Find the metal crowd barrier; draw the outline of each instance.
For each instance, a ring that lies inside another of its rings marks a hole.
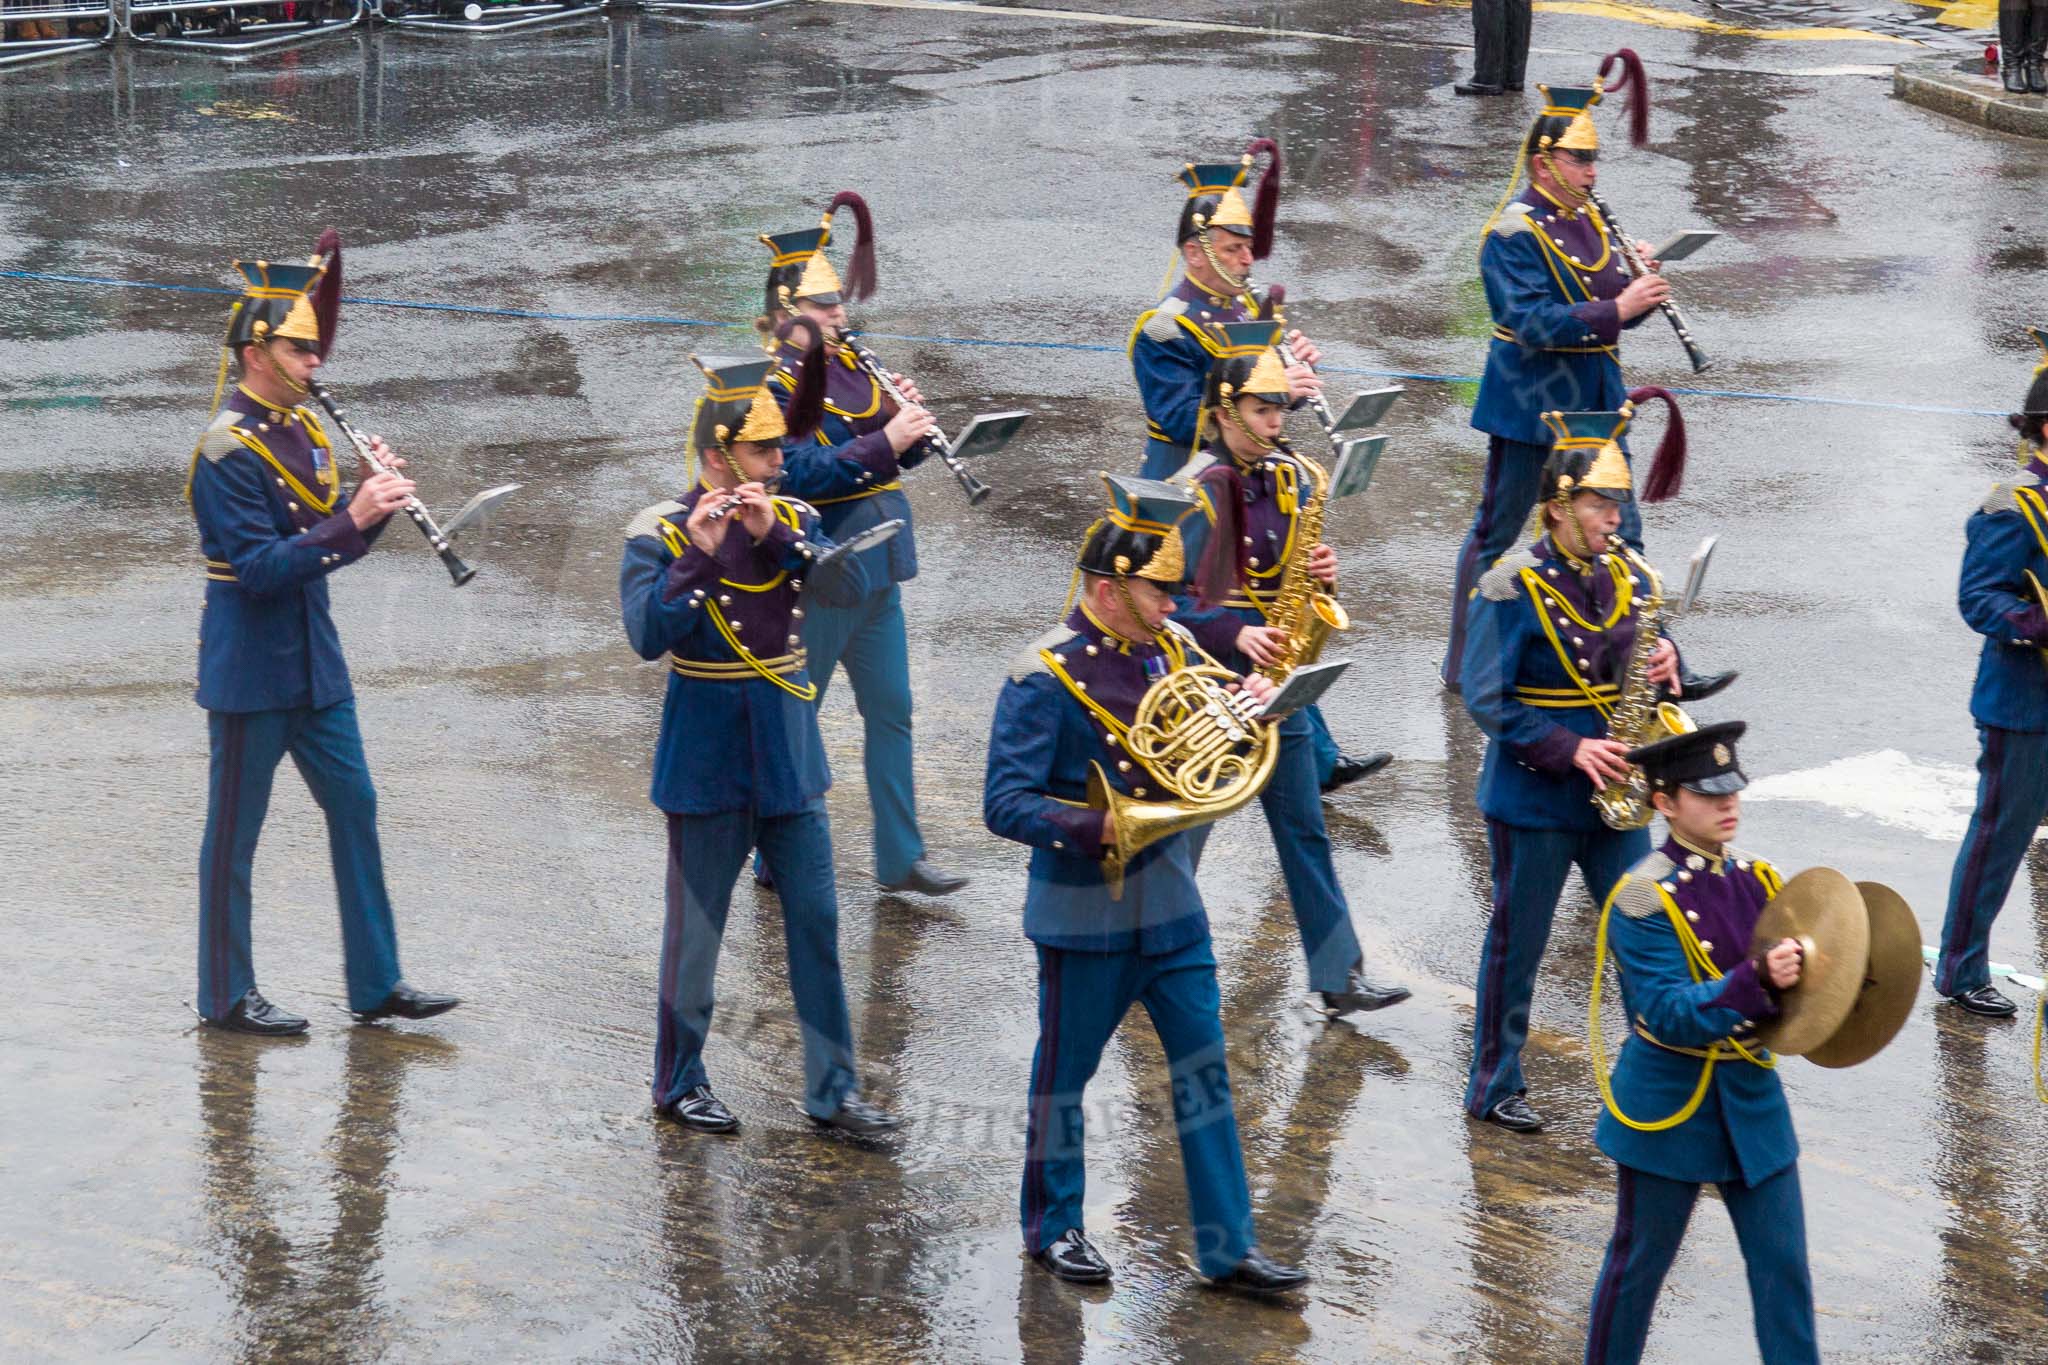
[[[0,67],[82,51],[112,43],[118,27],[111,0],[87,3],[82,0],[0,0],[0,24],[4,24],[5,41],[0,43]],[[96,34],[73,30],[97,25]]]
[[[671,13],[683,14],[740,13],[776,8],[793,2],[793,0],[639,0],[635,7],[656,15]]]
[[[252,3],[226,3],[222,0],[130,0],[125,31],[137,45],[199,50],[230,58],[266,51],[321,36],[346,31],[367,21],[366,0],[264,0]]]
[[[601,16],[605,0],[562,0],[558,3],[526,3],[519,0],[382,0],[374,0],[373,16],[397,29],[433,33],[451,33],[485,36]]]

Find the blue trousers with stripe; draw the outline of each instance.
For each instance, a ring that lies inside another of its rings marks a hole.
[[[1589,1365],[1632,1365],[1641,1359],[1659,1289],[1678,1251],[1701,1186],[1619,1166],[1617,1218],[1593,1298],[1585,1359]],[[1743,1253],[1752,1304],[1755,1333],[1763,1365],[1806,1365],[1819,1362],[1799,1174],[1796,1163],[1753,1186],[1737,1180],[1717,1185]]]
[[[1650,851],[1645,830],[1531,830],[1487,820],[1493,887],[1492,908],[1484,943],[1476,990],[1473,1051],[1465,1099],[1466,1110],[1481,1118],[1503,1099],[1526,1090],[1520,1056],[1527,1040],[1533,990],[1561,894],[1572,866],[1577,864],[1596,903],[1603,901],[1616,882]]]
[[[1323,811],[1312,726],[1305,716],[1299,713],[1282,722],[1280,753],[1272,777],[1260,798],[1306,958],[1310,990],[1337,992],[1345,987],[1349,970],[1362,961],[1362,949],[1352,924],[1348,902],[1335,874],[1333,854]],[[1192,831],[1192,855],[1198,867],[1212,826],[1204,825]]]
[[[1444,683],[1454,686],[1460,683],[1467,605],[1481,575],[1515,545],[1540,495],[1541,472],[1551,447],[1490,436],[1488,458],[1482,486],[1481,500],[1457,559],[1447,652],[1440,669]],[[1634,500],[1624,504],[1619,534],[1631,545],[1641,547],[1641,517]]]
[[[1989,936],[2019,867],[2048,808],[2048,734],[2021,732],[1980,725],[1979,779],[1975,809],[1954,866],[1935,982],[1943,995],[1959,994],[1989,983]]]
[[[1204,1275],[1222,1275],[1237,1265],[1254,1242],[1250,1198],[1234,1114],[1214,959],[1208,938],[1164,955],[1073,952],[1039,946],[1039,1037],[1031,1070],[1025,1163],[1019,1208],[1026,1249],[1036,1255],[1068,1230],[1083,1227],[1085,1091],[1114,1032],[1132,1004],[1142,1002],[1163,1045],[1169,1070],[1172,1107],[1196,1240],[1197,1262]]]
[[[1310,738],[1314,757],[1318,788],[1329,781],[1340,755],[1340,749],[1331,733],[1319,706],[1312,705],[1303,709],[1310,729]]]
[[[255,983],[251,926],[253,861],[278,765],[288,752],[325,817],[340,911],[349,1009],[370,1011],[385,1000],[400,978],[394,919],[385,884],[375,820],[376,800],[352,699],[323,708],[208,713],[211,748],[208,813],[200,854],[200,907],[198,945],[199,1011],[209,1020],[222,1020]]]
[[[804,1054],[806,1112],[829,1117],[857,1084],[852,1034],[837,949],[837,905],[828,822],[822,799],[800,813],[760,818],[746,810],[699,815],[668,814],[666,913],[662,945],[653,1099],[662,1108],[709,1079],[701,1056],[713,1013],[715,976],[733,889],[750,849],[758,848],[775,880],[785,933],[788,970]]]
[[[917,818],[913,771],[912,708],[905,623],[900,586],[891,582],[885,591],[871,594],[855,607],[843,609],[813,605],[808,608],[803,629],[810,675],[817,687],[820,708],[836,668],[844,666],[864,728],[863,757],[865,778],[873,819],[874,872],[882,882],[900,882],[926,851]]]

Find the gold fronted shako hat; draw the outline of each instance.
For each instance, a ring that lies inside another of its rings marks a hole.
[[[1195,497],[1184,487],[1155,480],[1101,473],[1111,503],[1102,516],[1087,529],[1075,566],[1082,572],[1117,578],[1138,577],[1172,588],[1181,585],[1200,556],[1208,524]]]
[[[786,410],[776,402],[768,379],[780,363],[773,357],[690,357],[705,379],[707,389],[694,405],[689,452],[693,459],[705,449],[716,449],[729,460],[733,443],[780,443],[786,440],[802,440],[814,431],[822,414],[825,367],[820,362],[823,348],[821,329],[811,319],[799,317],[785,320],[773,334],[778,343],[800,334],[804,361]]]
[[[1278,143],[1269,138],[1256,138],[1236,163],[1186,163],[1178,178],[1188,192],[1176,227],[1175,248],[1192,240],[1199,241],[1208,253],[1210,231],[1225,231],[1251,240],[1253,259],[1263,260],[1272,252],[1283,165]],[[1269,157],[1250,207],[1240,191],[1260,154]],[[1174,262],[1181,261],[1177,250]]]
[[[232,306],[222,343],[222,353],[210,415],[218,412],[231,360],[244,346],[282,339],[294,342],[325,358],[331,349],[338,324],[341,284],[341,246],[337,231],[331,228],[324,231],[312,256],[303,264],[234,260],[233,265],[243,278],[244,290]]]
[[[2029,326],[2024,329],[2042,353],[2042,363],[2036,366],[2021,410],[2008,416],[2009,423],[2023,438],[2021,456],[2022,462],[2030,460],[2043,444],[2044,426],[2048,426],[2048,328]]]
[[[1203,324],[1203,341],[1212,358],[1204,380],[1204,388],[1191,449],[1200,452],[1212,422],[1232,422],[1263,450],[1274,449],[1277,444],[1252,432],[1237,409],[1238,400],[1250,396],[1289,406],[1293,401],[1284,366],[1276,350],[1284,330],[1278,317],[1234,322]]]
[[[1522,184],[1529,161],[1547,162],[1555,151],[1573,151],[1588,157],[1598,155],[1600,137],[1591,112],[1608,95],[1626,95],[1630,145],[1640,147],[1648,141],[1649,97],[1647,78],[1641,59],[1632,49],[1622,48],[1603,57],[1594,82],[1588,86],[1563,86],[1537,85],[1545,103],[1518,144],[1516,157],[1505,190],[1482,229],[1482,243]],[[1618,65],[1622,73],[1611,85],[1607,83],[1608,72]]]
[[[818,227],[759,237],[773,254],[766,286],[765,306],[768,313],[792,311],[795,301],[806,300],[825,307],[870,298],[876,285],[875,244],[871,212],[861,195],[847,189],[836,194],[822,215]],[[823,250],[831,241],[832,221],[840,208],[852,209],[857,234],[843,282]]]
[[[1554,434],[1552,450],[1545,464],[1542,480],[1543,500],[1567,504],[1578,493],[1590,492],[1623,504],[1634,499],[1631,469],[1618,441],[1630,423],[1632,408],[1625,406],[1619,411],[1547,412],[1540,416]]]

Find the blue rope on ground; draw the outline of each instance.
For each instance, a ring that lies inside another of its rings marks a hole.
[[[647,314],[561,312],[483,305],[345,296],[342,301],[354,305],[550,321],[623,323],[684,328],[752,330],[751,325]],[[1672,387],[1674,395],[1862,408],[1935,415],[2003,417],[2005,410],[1914,404],[1806,394]],[[17,270],[0,270],[0,278],[33,282],[239,297],[239,289]],[[1122,354],[1122,346],[1098,343],[971,338],[864,332],[879,339],[946,346]],[[1356,367],[1323,366],[1322,373],[1368,376],[1430,383],[1479,383],[1479,376],[1424,373]]]

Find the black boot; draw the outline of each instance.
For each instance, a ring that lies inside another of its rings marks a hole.
[[[2048,70],[2043,67],[2048,64],[2048,5],[2037,0],[2030,11],[2030,34],[2025,71],[2028,91],[2037,95],[2048,94]]]
[[[2000,65],[2003,88],[2010,93],[2028,93],[2027,62],[2030,49],[2029,32],[2031,11],[2022,0],[2017,5],[2011,0],[2004,0],[1998,9]]]

